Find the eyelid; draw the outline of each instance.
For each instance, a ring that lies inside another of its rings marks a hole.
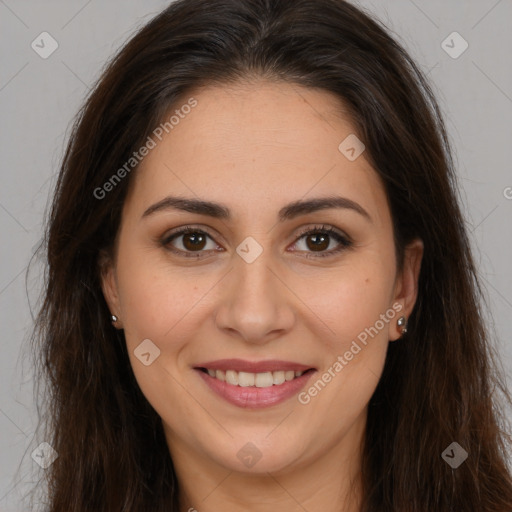
[[[178,228],[176,228],[166,233],[161,239],[162,243],[169,243],[172,237],[181,235],[186,234],[189,232],[200,232],[204,233],[210,237],[214,241],[216,236],[222,237],[216,233],[213,233],[210,229],[203,226],[195,225],[185,225]]]
[[[352,239],[343,231],[333,226],[326,224],[314,224],[316,225],[306,227],[299,231],[296,235],[296,239],[298,239],[304,235],[313,232],[328,232],[335,233],[347,240],[347,241],[352,242]]]

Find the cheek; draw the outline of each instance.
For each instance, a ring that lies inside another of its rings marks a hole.
[[[361,258],[358,263],[345,265],[336,272],[324,276],[319,279],[298,279],[294,288],[299,296],[304,298],[304,303],[309,307],[304,309],[304,313],[310,310],[307,316],[311,322],[316,324],[315,332],[319,331],[319,326],[323,325],[323,329],[326,335],[322,338],[335,352],[344,351],[351,341],[357,338],[359,334],[372,327],[390,307],[390,299],[393,289],[393,275],[384,258],[372,263]],[[386,342],[389,325],[389,321],[382,325],[379,321],[378,328]]]
[[[317,338],[322,341],[323,363],[317,377],[299,396],[299,402],[308,408],[312,415],[322,415],[326,418],[325,425],[331,425],[332,431],[340,435],[344,434],[346,429],[363,411],[375,390],[383,370],[388,344],[388,330],[397,315],[389,303],[390,293],[393,284],[389,272],[384,272],[381,266],[364,266],[359,270],[355,267],[351,267],[350,271],[339,275],[334,286],[331,280],[324,282],[324,295],[320,294],[320,286],[313,288],[316,299],[313,309],[318,315],[316,322],[317,326],[324,323],[329,326],[328,334]]]
[[[169,334],[178,330],[183,324],[182,319],[186,317],[204,292],[200,293],[204,286],[196,287],[197,280],[186,278],[186,272],[175,271],[171,272],[169,267],[164,266],[160,263],[152,263],[151,258],[137,258],[134,254],[118,261],[118,276],[121,305],[124,317],[123,324],[128,345],[132,349],[145,338],[153,339],[160,347],[163,340],[169,338]]]
[[[151,265],[149,260],[140,265],[133,259],[126,258],[118,263],[118,274],[122,304],[124,332],[131,366],[142,393],[160,415],[165,416],[168,411],[179,410],[181,415],[188,413],[193,404],[180,398],[183,394],[179,364],[181,355],[189,342],[194,328],[197,328],[197,322],[191,322],[195,304],[206,291],[194,286],[195,281],[186,278],[176,272],[170,273],[168,269]],[[143,354],[149,354],[145,365]],[[151,340],[149,346],[146,340]]]
[[[153,247],[144,247],[142,242],[136,238],[127,235],[120,246],[117,270],[121,308],[125,317],[122,322],[126,333],[133,339],[152,338],[161,339],[174,328],[182,318],[189,314],[201,297],[214,282],[214,276],[205,271],[203,275],[195,268],[178,268],[170,263],[161,249]]]
[[[379,255],[362,257],[341,269],[335,275],[315,283],[309,282],[302,293],[309,289],[308,305],[317,315],[308,315],[316,326],[317,339],[322,341],[323,364],[317,380],[300,396],[300,403],[309,405],[321,415],[326,403],[332,417],[344,417],[349,425],[357,417],[368,402],[377,385],[384,366],[389,338],[388,333],[393,321],[396,321],[396,313],[390,304],[394,281],[392,253],[388,259],[382,250]],[[320,337],[320,328],[324,334]]]
[[[177,348],[178,339],[187,339],[187,331],[198,325],[192,319],[205,314],[205,307],[212,313],[215,307],[211,302],[215,294],[215,287],[223,273],[208,266],[176,269],[160,261],[154,261],[142,251],[124,251],[124,257],[119,259],[117,272],[126,339],[132,349],[145,338],[153,339],[165,344],[167,349]],[[300,272],[289,272],[283,269],[283,278],[294,292],[289,298],[289,306],[297,309],[299,322],[307,324],[310,329],[338,351],[367,328],[371,327],[389,307],[389,299],[393,284],[392,259],[381,251],[348,258],[339,268],[320,271],[302,268]],[[167,346],[170,332],[174,332],[172,348]]]

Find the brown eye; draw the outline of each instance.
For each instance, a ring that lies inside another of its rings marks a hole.
[[[218,246],[215,244],[211,235],[200,229],[191,227],[185,227],[166,236],[161,240],[161,244],[172,252],[185,257],[201,257],[209,250],[216,250]],[[211,242],[211,246],[207,247],[209,239]]]
[[[206,240],[206,238],[204,234],[197,232],[192,233],[187,233],[183,235],[183,246],[188,250],[192,251],[196,250],[200,250],[204,248]]]
[[[352,246],[352,242],[348,237],[329,226],[316,226],[313,228],[301,233],[295,245],[300,245],[303,239],[305,240],[305,249],[297,248],[298,252],[305,252],[304,257],[312,258],[332,256]],[[333,241],[334,243],[334,248],[327,250]]]
[[[322,251],[326,249],[329,245],[330,240],[328,235],[321,233],[317,234],[307,235],[306,239],[306,243],[307,247],[313,251]]]
[[[305,248],[294,249],[293,252],[304,253],[304,257],[313,258],[332,256],[352,246],[352,242],[347,236],[328,226],[315,226],[314,228],[303,232],[298,238],[294,245],[304,244]],[[205,256],[208,251],[218,251],[219,247],[214,241],[212,236],[203,230],[195,227],[188,226],[171,233],[163,238],[160,243],[167,249],[180,256],[198,258]],[[213,245],[207,247],[209,239]],[[328,250],[333,242],[334,248]]]

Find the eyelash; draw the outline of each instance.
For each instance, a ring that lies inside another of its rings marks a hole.
[[[311,234],[320,234],[327,235],[335,239],[339,244],[338,248],[316,253],[312,252],[307,252],[303,257],[310,258],[319,258],[333,256],[352,246],[353,242],[346,236],[329,226],[323,225],[316,225],[312,228],[307,228],[299,233],[295,242],[296,243],[302,238]],[[200,253],[205,251],[197,251],[197,255],[191,255],[191,251],[184,251],[173,247],[170,242],[182,235],[190,233],[196,233],[206,235],[213,240],[213,236],[206,230],[197,228],[193,226],[185,226],[165,236],[160,242],[166,249],[180,256],[191,258],[201,258]]]

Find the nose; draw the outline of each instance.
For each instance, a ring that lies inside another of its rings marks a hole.
[[[265,250],[253,263],[248,263],[237,255],[234,259],[233,268],[229,273],[222,289],[221,298],[216,313],[216,324],[219,329],[226,331],[232,336],[237,336],[249,343],[256,344],[264,344],[278,337],[282,337],[290,331],[295,321],[295,309],[293,303],[294,294],[287,285],[282,270],[280,273],[278,265],[272,265],[271,258],[266,256],[271,252]]]

